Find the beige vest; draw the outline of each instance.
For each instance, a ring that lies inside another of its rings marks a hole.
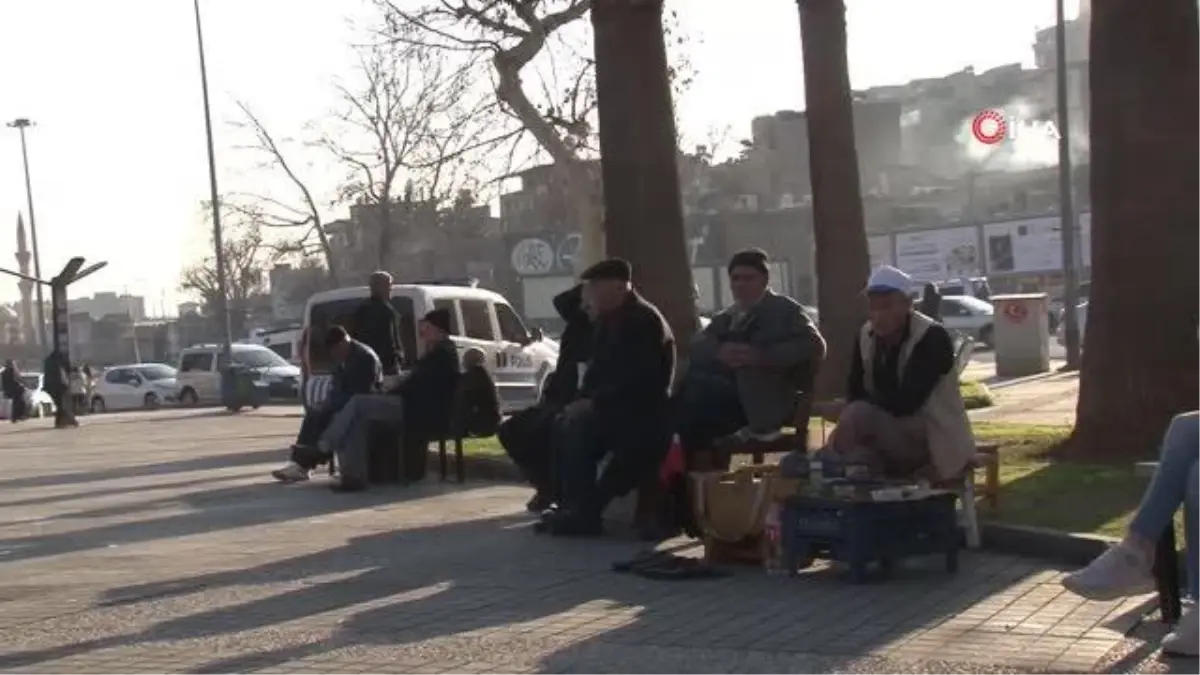
[[[969,419],[960,393],[957,369],[952,369],[936,387],[925,404],[917,413],[924,423],[932,464],[942,478],[948,478],[961,472],[974,455],[975,443]],[[909,337],[901,347],[898,367],[902,378],[913,347],[934,323],[932,319],[918,312],[911,312]],[[875,341],[868,321],[860,331],[859,343],[864,369],[864,387],[869,394],[875,394],[873,378],[873,364]]]

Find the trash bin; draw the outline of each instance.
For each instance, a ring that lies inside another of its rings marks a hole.
[[[257,371],[240,366],[234,365],[221,370],[221,387],[222,403],[230,412],[237,412],[246,407],[257,409],[269,400],[268,385]]]

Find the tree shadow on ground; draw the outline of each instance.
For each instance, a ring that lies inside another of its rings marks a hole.
[[[268,651],[215,659],[195,672],[236,672],[276,666],[324,652],[361,645],[395,646],[468,635],[486,642],[488,630],[505,627],[542,644],[553,654],[540,665],[548,672],[596,668],[580,656],[593,644],[645,643],[647,636],[671,636],[672,643],[700,650],[719,643],[736,624],[759,623],[765,649],[791,644],[834,661],[860,654],[906,634],[922,630],[1027,577],[1036,568],[1010,560],[966,555],[960,574],[948,577],[939,562],[917,561],[888,584],[849,585],[830,569],[816,570],[795,581],[769,577],[754,569],[720,580],[687,583],[654,581],[608,571],[611,561],[630,557],[643,544],[616,540],[567,540],[534,536],[516,528],[530,516],[511,514],[470,521],[355,537],[337,548],[254,566],[126,587],[109,592],[99,607],[115,608],[237,587],[283,584],[284,592],[163,621],[139,632],[0,656],[0,668],[15,669],[119,647],[224,636],[289,625],[301,632],[327,631],[333,619],[320,615],[350,610],[327,638]],[[598,620],[614,607],[632,613],[630,623],[591,637],[572,636],[564,630],[582,625],[561,615],[582,612]],[[825,642],[819,640],[823,627],[836,624],[846,634],[825,633]],[[530,658],[525,654],[509,654],[514,661]]]
[[[265,476],[262,482],[195,492],[150,502],[92,510],[69,515],[71,519],[123,516],[154,509],[154,505],[175,504],[191,507],[192,511],[158,518],[106,525],[79,530],[31,536],[0,539],[0,550],[6,563],[67,554],[121,545],[128,545],[211,532],[328,515],[339,512],[373,507],[426,496],[422,491],[383,486],[362,494],[334,495],[318,484],[278,485]],[[315,497],[318,490],[323,498]]]
[[[0,480],[0,490],[10,490],[59,486],[181,473],[254,465],[279,460],[286,452],[277,448],[244,452],[202,456],[164,462],[67,473],[32,476]],[[275,434],[268,438],[277,438]]]
[[[1036,526],[1067,532],[1092,533],[1133,511],[1141,501],[1147,482],[1134,474],[1132,465],[1086,464],[1068,461],[1050,460],[1004,481],[996,519],[1008,524]]]

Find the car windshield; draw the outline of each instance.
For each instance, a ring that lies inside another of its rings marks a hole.
[[[36,374],[30,375],[31,374],[20,375],[20,380],[25,387],[30,390],[36,390],[41,388],[41,376]]]
[[[993,306],[989,303],[972,296],[953,296],[952,299],[963,307],[973,315],[991,315],[995,312]]]
[[[240,349],[235,351],[234,356],[234,361],[241,365],[252,368],[265,368],[291,365],[286,360],[268,348],[262,347],[263,348],[245,349]]]
[[[143,376],[147,381],[157,381],[171,379],[176,377],[177,372],[175,368],[162,364],[153,364],[149,365],[144,365],[137,368],[137,372]]]

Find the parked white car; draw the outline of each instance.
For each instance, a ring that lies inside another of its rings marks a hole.
[[[224,367],[221,344],[202,344],[185,348],[180,355],[177,379],[179,404],[186,406],[218,403],[221,399],[221,373]],[[231,346],[233,365],[253,370],[267,383],[271,399],[295,399],[299,397],[299,386],[301,370],[267,347],[256,344],[236,343]]]
[[[940,304],[940,312],[943,325],[949,330],[967,335],[990,348],[994,347],[994,310],[993,305],[972,296],[958,295],[942,296]]]
[[[35,373],[27,372],[22,374],[20,378],[26,388],[27,409],[29,417],[46,417],[54,415],[56,410],[53,400],[43,389],[44,378],[42,373]],[[4,397],[0,397],[0,419],[9,419],[11,415],[11,401]]]
[[[115,366],[106,369],[96,380],[89,405],[92,412],[99,412],[134,409],[155,409],[166,403],[175,402],[178,389],[175,368],[161,363],[144,363]]]

